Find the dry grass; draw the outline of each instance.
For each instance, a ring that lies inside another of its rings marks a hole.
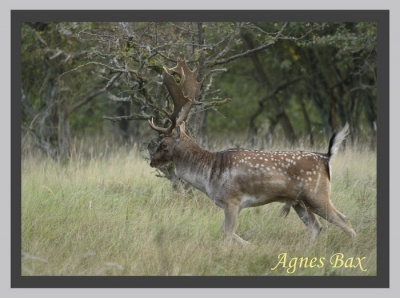
[[[89,149],[85,155],[77,148],[69,165],[62,165],[24,151],[22,162],[22,275],[126,275],[137,276],[150,275],[160,276],[171,275],[244,276],[267,275],[376,275],[376,153],[359,146],[340,151],[333,165],[332,201],[336,207],[350,219],[359,237],[354,242],[340,229],[322,219],[323,229],[317,242],[310,244],[306,228],[293,211],[286,219],[280,218],[279,212],[281,205],[277,203],[243,210],[239,217],[238,234],[253,244],[249,247],[223,241],[221,229],[222,211],[208,200],[205,195],[198,191],[173,190],[167,180],[155,177],[155,173],[135,149],[102,147],[90,150],[90,145],[77,146]],[[330,257],[336,253],[342,253],[347,262],[335,269],[330,263]],[[279,262],[279,256],[286,256],[284,269],[281,262],[277,269],[272,270]],[[362,265],[366,271],[361,271],[356,258],[363,258]],[[317,258],[317,262],[311,263],[313,257]]]

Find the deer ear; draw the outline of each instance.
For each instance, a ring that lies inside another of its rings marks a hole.
[[[185,122],[183,122],[175,128],[172,134],[172,137],[175,139],[179,139],[182,133],[185,133]]]
[[[181,126],[179,126],[181,131],[185,133],[185,122],[184,121],[179,125]]]
[[[172,135],[172,137],[175,139],[179,139],[181,134],[181,130],[180,126],[178,126],[173,130]]]

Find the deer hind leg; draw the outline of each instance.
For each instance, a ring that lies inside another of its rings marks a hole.
[[[315,213],[322,217],[328,221],[336,225],[341,228],[348,234],[352,237],[356,237],[356,233],[353,228],[350,222],[345,215],[339,212],[332,204],[329,200],[328,201],[324,201],[324,204],[318,204],[318,206],[314,206],[317,208],[313,208]]]
[[[295,210],[297,214],[306,226],[308,229],[310,236],[313,241],[317,238],[322,228],[321,224],[314,213],[307,209],[303,203],[301,203],[303,202],[292,205],[293,209]]]
[[[225,240],[230,241],[233,239],[243,245],[249,245],[250,243],[246,241],[234,233],[236,226],[238,216],[239,212],[240,211],[239,206],[233,205],[228,205],[223,208],[225,216],[222,226],[223,231],[225,236]]]

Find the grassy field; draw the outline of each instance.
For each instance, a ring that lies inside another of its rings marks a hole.
[[[244,209],[240,215],[236,233],[253,244],[247,248],[235,243],[224,243],[221,230],[223,215],[222,210],[212,204],[205,195],[196,190],[174,190],[166,179],[156,177],[156,173],[139,154],[136,148],[84,147],[89,148],[85,155],[77,148],[69,165],[61,165],[24,149],[22,159],[22,275],[38,275],[64,276],[101,275],[160,276],[183,275],[229,276],[286,275],[342,275],[355,276],[376,275],[376,153],[360,146],[341,149],[333,164],[332,203],[349,218],[358,236],[356,240],[352,240],[339,228],[321,219],[323,229],[317,241],[310,244],[306,228],[293,211],[284,219],[278,215],[282,204],[276,203],[260,207]]]

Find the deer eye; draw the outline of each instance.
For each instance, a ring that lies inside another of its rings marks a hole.
[[[164,143],[164,144],[161,145],[161,146],[163,150],[167,150],[168,149],[168,145]]]

